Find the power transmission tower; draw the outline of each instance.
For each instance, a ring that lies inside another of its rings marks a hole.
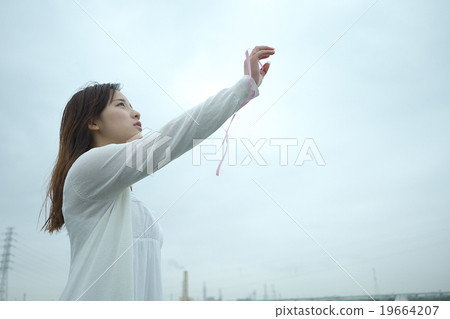
[[[4,242],[2,255],[1,256],[2,258],[0,262],[0,270],[1,274],[0,283],[0,301],[8,301],[8,273],[10,258],[11,255],[10,250],[12,246],[13,227],[8,227],[8,229]]]

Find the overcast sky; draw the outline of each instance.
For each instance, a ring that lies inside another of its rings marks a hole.
[[[179,299],[184,269],[189,271],[189,295],[201,300],[205,281],[208,295],[229,300],[251,296],[262,300],[265,287],[268,298],[301,298],[340,295],[364,295],[363,287],[369,294],[450,291],[450,200],[449,49],[448,1],[379,1],[371,7],[374,1],[79,1],[86,11],[112,36],[113,40],[73,1],[2,1],[0,13],[2,48],[0,55],[2,99],[0,113],[2,140],[0,238],[2,244],[7,226],[15,229],[9,277],[9,300],[56,300],[64,288],[69,270],[70,247],[66,229],[52,235],[39,231],[45,220],[38,217],[57,152],[62,111],[72,95],[88,81],[122,83],[122,92],[140,113],[143,127],[156,130],[183,111],[173,100],[187,110],[221,90],[232,85],[242,77],[245,50],[261,44],[276,48],[268,74],[259,88],[260,95],[237,113],[228,135],[235,141],[236,165],[224,161],[221,177],[214,174],[219,161],[202,159],[201,166],[193,165],[194,153],[190,151],[133,187],[133,191],[159,216],[164,235],[162,251],[163,299]],[[258,152],[268,165],[263,166],[251,156],[247,166],[240,163],[251,153],[245,146],[262,141]],[[281,165],[282,153],[275,143],[281,139],[295,143],[288,148],[288,165]],[[314,145],[303,165],[294,165],[304,145]],[[213,152],[215,147],[201,144],[200,155]],[[221,140],[226,132],[220,128],[210,137]],[[332,260],[331,256],[353,277],[354,281]],[[324,166],[314,154],[323,157]]]

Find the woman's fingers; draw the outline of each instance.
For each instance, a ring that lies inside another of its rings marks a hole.
[[[252,51],[252,55],[254,51],[255,52],[262,50],[274,50],[274,48],[267,46],[256,46]]]
[[[261,69],[261,73],[263,76],[267,74],[267,71],[269,71],[270,63],[271,62],[267,62],[266,65],[265,63]]]
[[[265,63],[261,69],[260,72],[262,76],[265,76],[267,73],[270,66],[270,62],[266,63]]]
[[[275,49],[269,46],[256,46],[252,51],[250,55],[250,61],[252,72],[251,76],[259,87],[264,77],[267,73],[270,66],[269,63],[264,64],[260,69],[258,64],[262,65],[259,60],[268,58],[275,53]],[[248,75],[247,65],[244,60],[244,74]]]
[[[259,58],[266,58],[270,56],[271,55],[275,54],[275,51],[272,49],[268,49],[266,50],[262,50],[254,52],[253,55],[255,55]]]

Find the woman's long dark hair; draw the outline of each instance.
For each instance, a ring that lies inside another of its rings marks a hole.
[[[74,94],[65,107],[62,118],[60,130],[60,139],[59,152],[57,156],[56,163],[51,174],[51,178],[43,206],[47,207],[47,202],[50,198],[51,206],[49,216],[41,230],[45,228],[50,234],[54,231],[59,231],[64,224],[64,220],[62,212],[63,194],[63,188],[66,177],[69,170],[78,157],[93,147],[93,138],[88,128],[89,120],[98,119],[103,110],[113,98],[115,91],[120,91],[120,83],[112,83],[100,84],[96,82],[88,82],[84,87]]]

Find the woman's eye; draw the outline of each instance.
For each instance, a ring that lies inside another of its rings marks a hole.
[[[125,106],[125,104],[124,103],[120,103],[117,105],[121,105]]]

